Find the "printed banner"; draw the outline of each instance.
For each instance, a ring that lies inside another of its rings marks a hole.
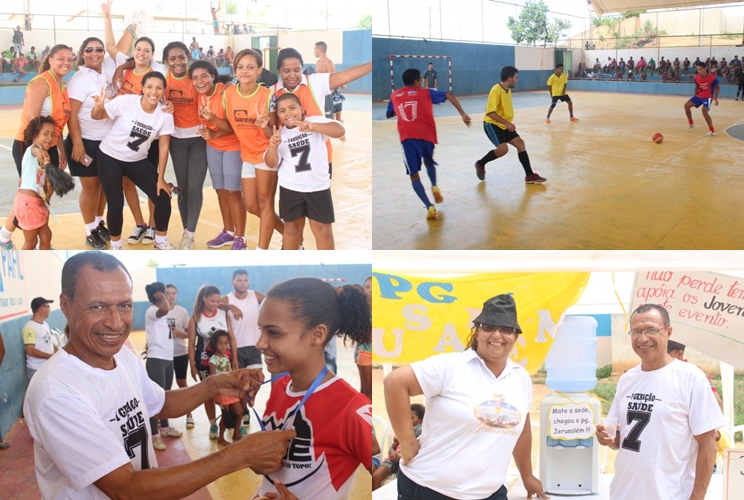
[[[373,360],[378,363],[406,364],[445,352],[461,352],[467,348],[466,343],[471,332],[472,320],[478,316],[485,301],[494,296],[512,292],[517,305],[518,320],[523,332],[518,338],[510,358],[524,367],[533,375],[542,365],[555,337],[566,310],[578,300],[590,277],[590,273],[485,273],[453,278],[410,276],[373,270],[373,321],[372,340]]]
[[[30,304],[27,304],[23,267],[21,261],[21,253],[17,250],[0,251],[0,321],[30,312]]]
[[[739,368],[744,368],[744,279],[731,277],[710,272],[668,271],[637,272],[635,281],[629,314],[640,305],[646,303],[654,303],[662,306],[668,311],[672,328],[672,339],[717,359]]]

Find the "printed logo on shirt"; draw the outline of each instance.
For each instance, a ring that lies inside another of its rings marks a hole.
[[[321,454],[317,459],[313,445],[313,433],[312,424],[305,419],[304,407],[292,417],[292,426],[298,435],[292,440],[282,461],[285,477],[283,481],[288,488],[306,481],[325,465],[325,454]],[[267,430],[273,430],[280,429],[284,422],[277,419],[276,414],[271,414],[265,424]],[[299,402],[299,400],[293,407],[287,410],[287,415],[290,415]]]
[[[146,427],[149,423],[144,417],[142,410],[139,408],[141,403],[136,397],[124,404],[116,410],[114,417],[109,420],[111,422],[121,422],[120,427],[121,434],[124,442],[124,447],[130,459],[134,459],[138,453],[136,448],[140,448],[139,452],[140,456],[140,470],[150,469],[148,450],[148,445],[149,435]]]
[[[133,126],[129,136],[135,139],[127,143],[127,147],[134,151],[139,151],[141,145],[150,138],[154,130],[152,126],[133,120]]]
[[[169,89],[168,99],[175,104],[192,104],[195,100],[191,97],[183,97],[183,91],[178,89]]]
[[[233,109],[233,120],[239,127],[244,126],[251,126],[255,125],[256,119],[248,116],[247,110]]]
[[[134,87],[133,82],[132,82],[128,80],[124,80],[121,85],[120,91],[120,94],[134,94]]]
[[[298,172],[310,171],[312,169],[312,165],[308,161],[311,149],[310,144],[309,133],[305,132],[288,139],[287,144],[293,158],[299,156],[299,160],[295,166],[295,171]]]
[[[622,448],[632,451],[640,452],[641,446],[641,435],[650,422],[654,406],[658,402],[663,401],[651,393],[633,393],[625,397],[630,400],[627,404],[626,424],[633,426],[628,434],[622,441]]]
[[[506,402],[504,396],[499,394],[494,394],[494,399],[485,401],[477,406],[474,411],[475,417],[482,423],[476,432],[486,432],[513,435],[517,435],[517,432],[513,428],[521,423],[522,417],[517,408]]]
[[[67,102],[63,100],[62,100],[61,104],[62,106],[63,114],[65,117],[69,117],[71,114],[71,109]]]

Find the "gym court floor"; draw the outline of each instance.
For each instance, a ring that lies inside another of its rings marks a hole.
[[[525,142],[533,170],[548,179],[545,184],[526,185],[516,149],[487,165],[485,182],[478,181],[473,163],[493,148],[481,127],[487,96],[457,97],[474,123],[468,129],[451,103],[434,106],[439,142],[436,148],[437,181],[445,201],[437,205],[438,219],[427,221],[425,208],[410,186],[398,137],[396,119],[385,120],[386,103],[373,103],[373,224],[375,249],[731,249],[744,247],[744,218],[741,214],[741,194],[744,188],[744,103],[723,97],[710,111],[717,136],[704,138],[707,127],[699,109],[692,112],[696,127],[688,132],[683,106],[689,97],[679,96],[575,91],[569,90],[579,122],[570,122],[566,104],[558,103],[548,124],[544,122],[550,102],[546,91],[514,93],[516,129]],[[424,168],[420,176],[432,202],[430,183]],[[653,143],[651,137],[659,131],[665,137],[662,144]]]
[[[342,116],[347,132],[347,141],[333,140],[333,176],[332,191],[336,220],[333,226],[336,248],[344,250],[370,249],[372,245],[372,217],[371,186],[372,168],[369,161],[371,154],[370,95],[346,94]],[[21,106],[1,106],[0,111],[0,185],[7,187],[0,191],[0,225],[4,221],[13,203],[18,179],[11,153],[11,147],[20,122]],[[52,197],[52,208],[59,222],[50,221],[50,227],[53,233],[52,246],[59,250],[85,249],[85,230],[78,203],[80,189],[79,182],[74,191],[62,198]],[[208,173],[204,185],[204,201],[196,233],[195,249],[207,249],[206,242],[218,234],[223,226],[215,192]],[[177,202],[174,197],[168,235],[170,242],[178,248],[183,230]],[[123,245],[124,250],[152,249],[152,245],[128,245],[126,238],[134,228],[134,221],[129,210],[124,208]],[[249,249],[255,249],[258,239],[258,218],[247,213],[246,240]],[[315,249],[315,240],[307,222],[304,233],[304,248]],[[176,184],[172,163],[169,157],[165,180]],[[21,231],[15,231],[13,239],[14,246],[21,249],[24,239]],[[269,249],[281,249],[281,235],[275,232]],[[148,213],[146,196],[140,191],[140,201],[143,214],[146,219]],[[278,211],[279,194],[277,188],[276,205]]]

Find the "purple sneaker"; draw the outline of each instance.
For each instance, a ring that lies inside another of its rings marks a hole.
[[[233,244],[235,237],[230,235],[224,228],[216,237],[208,241],[207,244],[209,248],[220,248],[229,245]]]
[[[235,237],[232,245],[231,250],[245,250],[247,249],[247,245],[245,241],[242,237]]]

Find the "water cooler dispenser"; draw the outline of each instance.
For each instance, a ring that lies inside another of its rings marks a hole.
[[[563,321],[546,360],[547,379],[546,384],[556,392],[544,398],[540,408],[540,479],[546,492],[559,495],[586,495],[597,493],[599,488],[599,456],[600,446],[595,437],[597,425],[601,416],[601,403],[592,395],[585,392],[596,387],[596,336],[597,322],[593,317],[567,316]]]

